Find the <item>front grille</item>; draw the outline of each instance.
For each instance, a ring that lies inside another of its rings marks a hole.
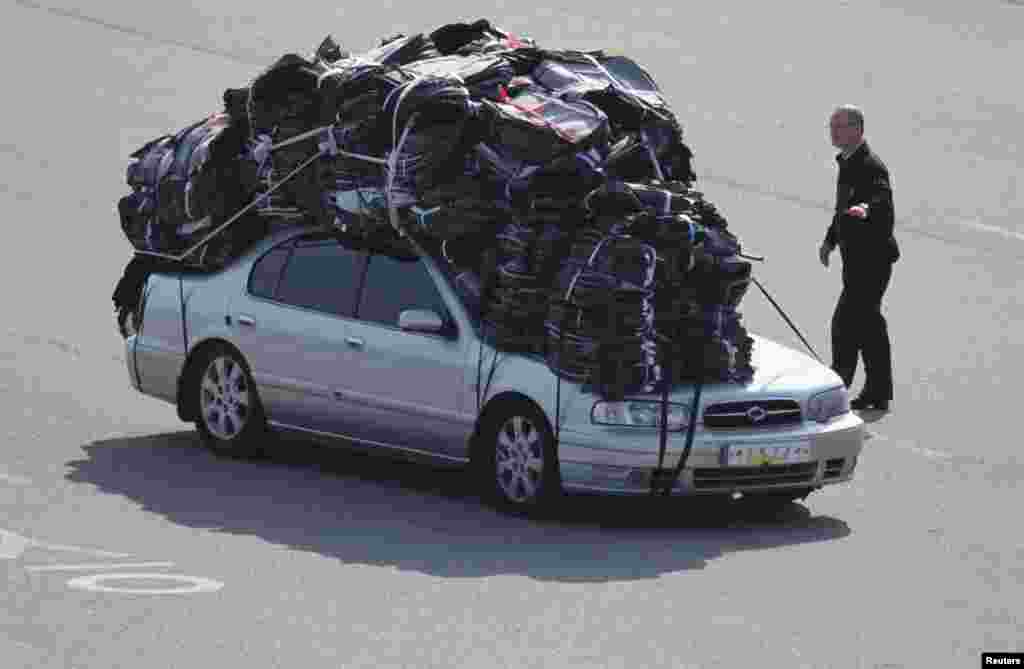
[[[754,467],[702,468],[694,469],[694,488],[699,489],[727,489],[758,485],[791,484],[807,483],[813,479],[818,465],[817,461],[786,465],[773,465]]]
[[[757,428],[796,424],[802,421],[799,403],[793,400],[774,399],[776,400],[755,400],[720,403],[711,405],[706,408],[703,415],[704,426],[711,429],[732,428]]]
[[[824,474],[824,478],[832,478],[840,476],[845,461],[844,458],[838,458],[826,460]]]

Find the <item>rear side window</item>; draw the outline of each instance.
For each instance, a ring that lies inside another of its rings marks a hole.
[[[383,255],[373,255],[370,259],[358,314],[361,320],[374,322],[398,328],[400,311],[411,309],[423,309],[432,310],[443,319],[448,320],[448,312],[431,276],[421,260],[401,260]]]
[[[619,81],[637,90],[646,91],[661,92],[657,85],[646,71],[635,62],[627,58],[613,56],[603,63],[604,67]]]
[[[346,248],[334,239],[315,238],[300,241],[295,246],[285,264],[274,298],[278,301],[339,316],[351,317],[354,313],[362,257],[360,253]]]
[[[286,261],[291,248],[291,244],[286,244],[275,248],[260,258],[253,267],[249,281],[249,292],[256,296],[268,299],[273,299]]]

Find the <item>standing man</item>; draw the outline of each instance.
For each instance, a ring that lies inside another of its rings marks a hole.
[[[875,409],[887,412],[893,395],[891,352],[886,320],[881,311],[882,300],[892,275],[892,265],[901,256],[894,235],[894,209],[888,169],[864,139],[864,116],[860,109],[852,105],[844,105],[835,109],[830,118],[831,141],[841,152],[836,157],[839,167],[835,213],[819,252],[820,261],[827,269],[831,252],[838,246],[841,252],[843,287],[831,323],[833,367],[849,389],[855,375],[859,355],[863,356],[866,380],[860,395],[850,403],[854,410]]]

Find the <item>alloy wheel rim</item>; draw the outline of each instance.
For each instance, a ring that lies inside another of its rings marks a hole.
[[[250,391],[244,371],[239,363],[226,355],[213,360],[207,367],[202,377],[200,390],[202,414],[205,426],[212,435],[223,440],[231,440],[244,430],[250,414]]]
[[[535,499],[541,487],[544,467],[543,454],[543,440],[540,432],[530,419],[517,415],[506,420],[499,430],[496,445],[496,471],[498,485],[509,500],[516,503],[526,503]]]

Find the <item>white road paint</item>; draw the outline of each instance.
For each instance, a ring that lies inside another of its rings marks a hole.
[[[43,543],[35,540],[30,540],[32,545],[42,549],[56,551],[81,553],[98,557],[103,557],[121,559],[133,557],[133,554],[111,552],[69,545]]]
[[[175,563],[167,561],[151,561],[130,563],[93,563],[30,565],[25,567],[26,571],[38,573],[66,571],[97,571],[102,573],[74,578],[67,582],[68,587],[94,592],[151,595],[207,593],[217,591],[224,587],[224,583],[209,578],[174,574],[116,571],[124,569],[152,569],[173,567]],[[29,547],[60,551],[84,553],[96,557],[128,558],[132,554],[116,553],[74,546],[44,543],[0,528],[0,559],[18,560]],[[119,586],[115,583],[140,580],[170,583],[164,587],[141,587]]]
[[[211,579],[201,577],[152,573],[112,573],[108,574],[99,574],[75,578],[68,581],[68,586],[72,588],[102,593],[154,595],[175,594],[191,594],[215,592],[223,587],[224,583]],[[165,581],[179,585],[162,588],[144,587],[137,588],[113,585],[108,585],[109,582],[134,581]]]
[[[952,459],[956,456],[952,454],[921,447],[907,445],[905,448],[920,455],[933,459]]]
[[[77,546],[46,543],[0,528],[0,559],[17,559],[30,547],[63,552],[73,552],[87,554],[95,557],[118,558],[122,559],[132,557],[131,554],[111,552]]]
[[[897,448],[915,453],[930,459],[944,459],[948,460],[956,457],[954,454],[914,445],[913,443],[905,440],[895,439],[887,436],[871,429],[868,433],[870,439],[876,439],[888,442]]]
[[[0,483],[4,483],[12,485],[23,486],[31,485],[32,481],[28,478],[16,475],[0,470]]]
[[[72,571],[97,571],[123,569],[127,569],[168,568],[174,566],[174,562],[139,562],[137,563],[103,563],[36,565],[27,566],[25,570],[35,572]]]
[[[832,211],[832,206],[829,202],[807,199],[795,194],[783,192],[774,188],[761,185],[742,182],[727,176],[705,173],[700,175],[701,179],[743,192],[749,192],[796,204],[803,207],[828,211]],[[997,235],[1007,239],[1019,242],[1024,242],[1024,234],[1002,227],[984,223],[977,219],[961,219],[955,220],[943,219],[948,222],[968,230]],[[927,222],[922,220],[900,219],[896,222],[901,229],[911,231],[916,230],[927,231]]]
[[[996,226],[985,224],[975,220],[971,221],[966,220],[958,221],[961,226],[968,229],[990,233],[999,235],[1005,238],[1017,241],[1024,241],[1024,234],[1009,230]]]

